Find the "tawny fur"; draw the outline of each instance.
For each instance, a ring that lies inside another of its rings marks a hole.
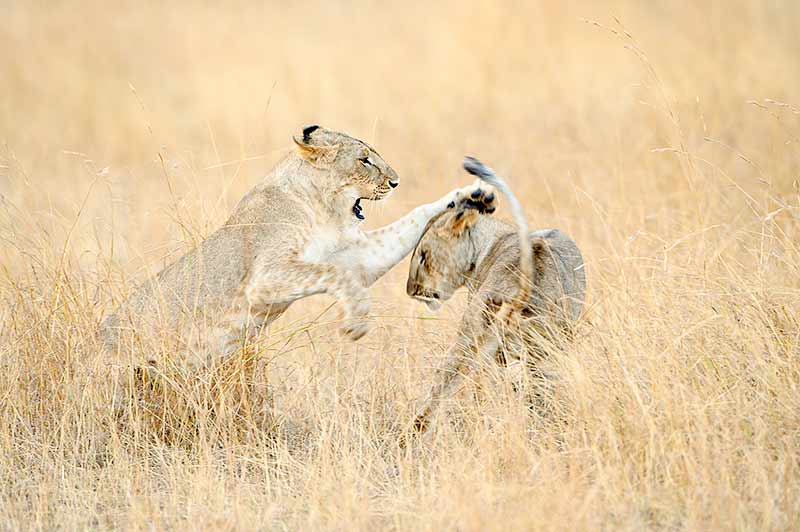
[[[108,349],[140,363],[143,359],[157,361],[161,352],[188,353],[187,362],[203,365],[230,354],[245,342],[255,337],[263,326],[280,316],[295,300],[324,292],[338,299],[344,307],[343,333],[355,341],[368,331],[367,317],[370,307],[367,288],[402,259],[415,247],[427,223],[442,212],[490,195],[490,187],[474,185],[454,190],[435,202],[418,207],[401,219],[380,229],[364,233],[359,200],[383,200],[399,182],[397,174],[374,149],[358,139],[323,128],[309,127],[294,139],[297,148],[276,165],[268,176],[243,197],[226,223],[201,244],[142,285],[102,323],[101,333]],[[159,339],[144,348],[145,337]],[[165,339],[175,340],[174,347],[165,347]]]
[[[454,393],[477,362],[491,359],[506,364],[505,354],[513,352],[504,343],[523,340],[528,344],[537,336],[554,338],[569,330],[581,314],[586,286],[583,259],[575,243],[558,229],[551,229],[528,232],[522,209],[508,186],[489,169],[468,158],[464,166],[502,191],[508,198],[516,219],[517,227],[466,208],[441,214],[431,221],[412,256],[407,284],[407,295],[424,301],[433,309],[450,298],[459,287],[466,286],[469,292],[468,304],[461,321],[456,341],[450,350],[443,366],[436,371],[433,388],[415,418],[412,430],[418,433],[426,431],[440,402]],[[544,355],[539,345],[526,345],[526,364],[534,368],[536,360]],[[511,323],[531,331],[518,330],[513,334],[506,334]]]

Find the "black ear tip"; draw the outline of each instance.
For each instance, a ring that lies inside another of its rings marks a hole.
[[[304,143],[309,141],[309,136],[315,131],[321,127],[318,125],[311,125],[306,127],[302,129]]]

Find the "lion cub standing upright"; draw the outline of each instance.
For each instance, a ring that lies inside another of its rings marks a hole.
[[[545,353],[532,341],[536,336],[548,338],[569,329],[582,310],[586,283],[581,253],[573,241],[558,229],[529,232],[522,208],[507,184],[479,161],[468,157],[464,163],[465,169],[503,192],[509,200],[517,227],[469,209],[469,205],[439,215],[430,222],[412,256],[407,284],[407,295],[426,302],[432,308],[437,308],[459,288],[465,285],[469,291],[468,307],[464,313],[455,345],[451,348],[444,366],[437,370],[433,387],[424,406],[415,418],[414,431],[425,432],[434,411],[442,400],[454,393],[477,359],[494,359],[505,365],[508,341],[525,341],[528,352],[527,365],[535,370],[535,364]],[[503,330],[512,320],[519,326],[516,332]]]
[[[384,199],[400,183],[397,174],[372,147],[352,136],[311,125],[294,138],[296,149],[279,162],[269,175],[244,196],[227,222],[203,242],[142,285],[102,323],[101,334],[109,351],[117,353],[137,352],[156,363],[160,353],[186,353],[190,365],[203,365],[234,352],[243,340],[254,337],[261,327],[279,317],[295,300],[326,292],[342,302],[345,311],[343,333],[355,341],[368,332],[366,318],[370,307],[366,288],[404,258],[416,245],[428,221],[442,212],[469,203],[483,210],[491,207],[491,189],[474,185],[452,191],[437,201],[417,207],[401,219],[380,229],[366,232],[360,227],[364,218],[360,201]],[[156,344],[141,345],[145,336],[156,336]],[[135,355],[133,363],[143,362]]]

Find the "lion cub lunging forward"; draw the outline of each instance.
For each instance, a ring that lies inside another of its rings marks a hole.
[[[192,330],[204,323],[212,324],[205,345],[180,344],[196,355],[193,362],[205,364],[234,352],[243,340],[253,337],[261,327],[280,316],[295,300],[326,292],[342,302],[344,309],[343,334],[356,341],[368,331],[366,317],[370,309],[367,288],[413,250],[429,220],[444,211],[469,203],[484,210],[491,207],[491,187],[470,186],[452,191],[437,201],[416,208],[403,218],[381,229],[364,233],[361,200],[382,200],[400,183],[396,173],[371,146],[353,137],[312,125],[293,138],[297,148],[276,165],[270,174],[241,200],[228,221],[201,244],[146,282],[102,324],[101,330],[107,347],[118,352],[139,342],[139,337],[159,329],[178,332],[178,337],[193,338]]]
[[[524,342],[528,367],[536,372],[536,362],[545,354],[535,338],[544,339],[569,330],[582,310],[586,283],[581,253],[573,241],[558,229],[529,232],[521,206],[505,182],[477,160],[467,157],[464,163],[465,169],[500,190],[509,200],[517,227],[469,209],[468,205],[440,215],[430,222],[412,256],[407,284],[407,295],[426,302],[434,310],[464,285],[469,289],[468,307],[464,313],[455,345],[451,349],[443,366],[436,371],[435,381],[426,402],[414,420],[413,431],[421,433],[427,430],[432,415],[441,401],[455,392],[478,359],[493,359],[504,366],[510,342]],[[508,328],[512,321],[517,327]]]

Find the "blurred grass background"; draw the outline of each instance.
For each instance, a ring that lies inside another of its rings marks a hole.
[[[225,2],[7,2],[0,4],[0,298],[0,417],[0,528],[254,529],[796,529],[800,523],[800,400],[800,251],[800,139],[800,4],[791,1],[627,2]],[[477,155],[507,176],[526,207],[531,227],[561,227],[577,240],[587,260],[589,300],[581,339],[554,362],[559,371],[559,415],[529,417],[502,374],[487,368],[488,400],[463,394],[440,419],[433,441],[408,456],[389,445],[431,382],[430,369],[444,354],[461,310],[459,300],[435,316],[404,296],[405,261],[373,288],[375,330],[357,345],[331,339],[332,325],[310,320],[331,302],[323,297],[300,302],[273,326],[268,349],[281,416],[305,435],[303,446],[265,436],[222,444],[201,440],[189,448],[141,442],[112,446],[103,466],[94,457],[104,442],[86,407],[103,401],[83,379],[81,364],[103,368],[102,355],[87,347],[99,320],[131,287],[210,234],[290,145],[290,136],[311,122],[344,131],[372,143],[401,176],[401,186],[386,202],[366,204],[367,227],[377,227],[469,180],[458,168],[463,154]]]

